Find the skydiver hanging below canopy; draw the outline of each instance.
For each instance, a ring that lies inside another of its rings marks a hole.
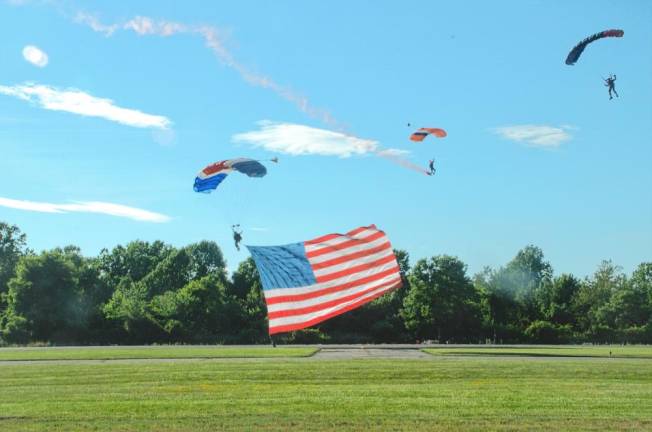
[[[240,248],[239,245],[242,240],[242,231],[238,230],[240,225],[238,224],[234,224],[236,225],[232,225],[233,237],[236,249],[240,252]]]
[[[436,170],[434,166],[434,159],[431,159],[429,162],[429,170],[430,170],[427,174],[431,176],[435,174]]]
[[[617,96],[615,97],[619,97],[619,96],[615,88],[616,75],[614,74],[615,75],[610,75],[609,78],[605,79],[603,78],[605,82],[604,86],[608,87],[609,97],[610,100],[613,99],[612,92]]]

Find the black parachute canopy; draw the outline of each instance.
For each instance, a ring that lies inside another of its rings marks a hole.
[[[583,40],[572,49],[568,55],[565,63],[568,65],[574,65],[578,60],[587,45],[599,39],[607,37],[623,37],[625,31],[617,29],[611,29],[613,30],[608,30],[597,33]]]

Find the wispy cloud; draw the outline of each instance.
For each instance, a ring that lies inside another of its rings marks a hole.
[[[126,218],[139,221],[159,223],[169,222],[171,218],[162,214],[141,209],[112,203],[102,202],[75,202],[67,204],[56,204],[52,203],[10,199],[0,197],[0,206],[10,208],[28,211],[51,213],[67,213],[71,212],[92,213],[102,214]]]
[[[23,48],[22,53],[25,60],[30,63],[36,66],[41,68],[45,67],[48,63],[49,59],[47,54],[39,48],[32,45],[28,45]]]
[[[568,125],[557,127],[542,125],[520,125],[518,126],[508,126],[495,128],[491,131],[511,141],[521,142],[533,147],[548,148],[557,148],[564,142],[569,140],[573,137],[568,131],[575,128]]]
[[[172,123],[166,117],[144,113],[140,111],[116,106],[113,101],[109,99],[95,97],[78,89],[59,89],[54,87],[32,83],[26,83],[21,85],[9,86],[0,85],[0,94],[11,96],[33,103],[47,110],[64,111],[84,116],[97,117],[134,127],[145,128],[168,129]]]
[[[391,148],[383,148],[377,140],[365,139],[339,132],[316,128],[304,125],[290,123],[274,122],[265,120],[258,122],[259,130],[236,134],[232,137],[233,141],[245,143],[271,151],[293,155],[311,155],[334,156],[345,158],[355,155],[371,154],[380,157],[405,168],[424,174],[429,172],[423,167],[413,163],[405,158],[410,152],[406,150]]]
[[[181,34],[189,34],[201,37],[206,45],[221,62],[238,73],[242,79],[250,85],[267,89],[293,104],[300,110],[311,117],[319,120],[336,129],[344,129],[327,110],[313,106],[307,97],[285,86],[278,83],[266,75],[255,72],[235,59],[232,53],[226,47],[220,30],[214,26],[204,25],[189,25],[172,21],[158,20],[149,17],[139,16],[124,22],[109,24],[104,24],[94,15],[83,12],[78,12],[75,17],[75,21],[85,25],[95,31],[108,37],[120,30],[133,32],[141,36],[151,36],[168,37]]]
[[[233,136],[233,141],[242,142],[271,151],[293,155],[315,155],[334,156],[345,158],[355,154],[359,155],[374,152],[378,149],[378,141],[363,139],[332,131],[297,124],[262,121],[258,123],[260,129],[255,131],[240,133]]]

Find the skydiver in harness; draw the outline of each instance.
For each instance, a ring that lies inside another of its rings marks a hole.
[[[619,97],[619,96],[615,88],[616,75],[614,74],[615,75],[610,75],[609,78],[605,79],[605,86],[608,87],[609,97],[610,100],[613,99],[612,92],[617,96],[615,97]]]
[[[239,232],[238,228],[241,225],[237,224],[232,226],[234,243],[237,250],[240,251],[240,247],[239,245],[242,240],[242,233],[241,229]]]
[[[436,170],[434,166],[434,159],[431,159],[429,162],[429,170],[430,170],[427,174],[431,176],[435,174]]]

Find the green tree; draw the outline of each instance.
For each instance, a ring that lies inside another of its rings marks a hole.
[[[515,257],[506,265],[495,271],[487,269],[481,274],[476,276],[475,283],[482,295],[482,299],[484,322],[490,331],[490,337],[496,342],[518,342],[524,339],[524,330],[531,323],[542,318],[538,301],[540,294],[551,281],[553,272],[551,265],[544,259],[544,255],[541,249],[533,245],[529,245],[519,251]]]
[[[627,281],[620,267],[615,265],[610,261],[603,261],[592,277],[585,280],[576,294],[573,301],[573,311],[577,321],[577,332],[587,339],[596,342],[613,342],[615,338],[613,310],[607,305],[611,298]]]
[[[100,270],[100,281],[107,286],[111,295],[101,307],[107,326],[111,331],[112,337],[116,337],[125,343],[148,343],[160,341],[169,341],[169,335],[149,313],[149,302],[156,296],[162,295],[169,290],[178,290],[188,282],[190,258],[186,251],[178,250],[159,241],[152,242],[133,241],[125,247],[117,246],[110,252],[103,250],[98,260],[98,266]]]
[[[117,329],[115,325],[108,321],[105,317],[103,311],[103,307],[113,294],[111,288],[102,277],[100,271],[98,258],[94,257],[90,258],[84,258],[76,268],[79,289],[81,300],[80,305],[83,318],[83,332],[81,336],[84,343],[99,344],[108,343],[115,339]]]
[[[16,268],[16,276],[10,280],[5,315],[5,326],[4,331],[5,339],[11,342],[24,343],[30,341],[74,342],[78,339],[80,316],[80,300],[78,284],[73,263],[60,249],[48,252],[44,252],[37,256],[25,256],[20,259]]]
[[[482,316],[483,335],[496,343],[521,341],[523,333],[523,327],[520,322],[519,305],[515,298],[514,292],[509,285],[501,283],[502,279],[502,269],[497,272],[486,266],[482,271],[474,276],[474,285],[480,297],[480,304]]]
[[[633,273],[630,282],[631,289],[636,297],[640,294],[640,299],[641,305],[645,305],[643,308],[647,307],[647,322],[652,323],[652,263],[648,262],[646,263],[641,263]],[[642,323],[645,315],[645,311],[639,315]],[[632,314],[632,316],[637,316],[637,314]]]
[[[150,299],[148,295],[148,288],[142,283],[133,281],[127,277],[123,277],[118,284],[112,296],[102,308],[104,317],[123,330],[118,336],[121,343],[143,343],[152,342],[159,338],[163,337],[163,333],[157,325],[148,319],[148,304]]]
[[[60,254],[70,265],[73,271],[73,276],[78,286],[78,300],[75,304],[79,308],[73,315],[79,320],[76,325],[79,330],[77,342],[93,342],[100,343],[105,340],[104,335],[110,330],[106,325],[101,306],[111,297],[111,292],[100,276],[96,258],[88,258],[83,256],[79,247],[72,245],[61,248],[56,248],[52,251]]]
[[[634,272],[630,280],[622,279],[620,283],[616,285],[608,302],[596,310],[596,318],[599,324],[609,327],[617,331],[621,342],[648,342],[645,328],[649,325],[652,314],[652,306],[650,302],[650,296],[652,276],[652,265],[643,262]]]
[[[571,337],[572,331],[570,325],[559,325],[547,321],[537,320],[530,324],[524,331],[525,336],[532,342],[546,344],[559,344],[568,342],[569,338]]]
[[[213,242],[205,241],[178,249],[160,243],[132,242],[126,248],[119,246],[110,252],[104,251],[98,260],[103,280],[115,288],[103,308],[104,318],[121,330],[121,337],[132,343],[159,342],[206,341],[220,329],[211,329],[214,323],[209,318],[215,314],[216,297],[223,303],[230,304],[224,259],[218,246]],[[200,299],[192,300],[192,295],[201,296],[213,302],[202,306]],[[205,281],[198,285],[193,282]],[[215,290],[209,294],[205,290]],[[223,311],[217,315],[224,315]]]
[[[101,273],[102,278],[112,291],[115,290],[123,278],[128,278],[133,282],[139,281],[155,269],[163,259],[164,259],[173,251],[172,247],[160,241],[156,241],[152,243],[141,241],[134,241],[129,243],[126,247],[120,245],[115,247],[110,251],[103,249],[100,254],[98,262],[98,267]]]
[[[219,246],[215,242],[209,241],[202,241],[185,247],[184,250],[188,255],[190,259],[188,274],[190,280],[198,280],[210,275],[220,275],[226,281],[226,264]]]
[[[191,260],[186,250],[183,249],[179,250],[173,250],[155,266],[153,270],[140,280],[147,289],[148,298],[158,295],[170,290],[174,291],[180,289],[193,279],[190,268]]]
[[[641,263],[633,273],[630,282],[633,292],[643,292],[647,293],[647,321],[644,325],[631,327],[625,331],[625,337],[632,342],[652,344],[652,263],[648,262],[646,263]]]
[[[575,316],[573,312],[573,300],[575,296],[581,288],[581,281],[570,274],[563,274],[553,279],[552,283],[544,284],[539,292],[538,301],[541,314],[546,320],[554,324],[563,325],[575,325]]]
[[[552,280],[553,271],[551,265],[545,261],[543,251],[539,248],[533,245],[529,245],[519,251],[513,260],[508,263],[498,277],[503,288],[512,293],[514,298],[519,306],[519,318],[521,323],[525,324],[535,320],[540,317],[536,299],[539,291]]]
[[[18,227],[14,225],[10,225],[0,221],[0,324],[2,321],[2,314],[6,305],[4,298],[8,290],[8,283],[15,273],[16,266],[20,258],[28,252],[26,245],[26,235],[22,233]]]
[[[269,341],[268,330],[267,311],[263,291],[258,272],[253,260],[250,256],[245,261],[241,262],[235,272],[233,273],[229,291],[238,301],[242,305],[242,309],[244,314],[244,322],[242,327],[238,332],[238,338],[241,343],[257,343]]]
[[[405,298],[402,313],[406,327],[419,339],[436,339],[440,341],[463,341],[476,340],[480,335],[480,326],[481,322],[479,300],[478,294],[466,273],[466,265],[457,258],[443,255],[427,259],[419,260],[409,273],[410,291]]]

